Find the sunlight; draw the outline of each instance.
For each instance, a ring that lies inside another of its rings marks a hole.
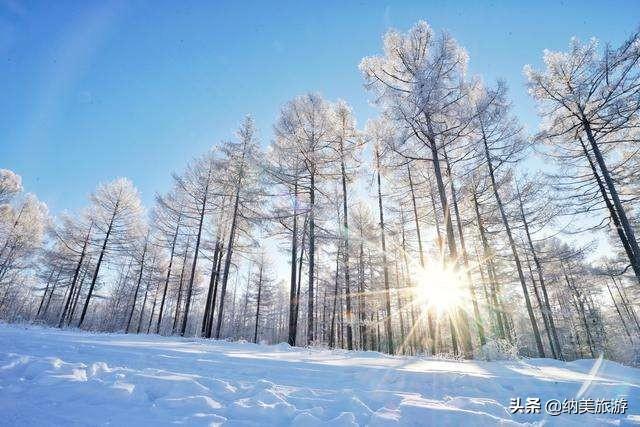
[[[460,271],[434,263],[434,264],[418,270],[415,276],[416,284],[414,291],[419,302],[425,309],[434,309],[440,312],[446,312],[460,305],[465,298],[464,287],[465,280]]]

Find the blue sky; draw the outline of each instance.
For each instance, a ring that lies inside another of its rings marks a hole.
[[[539,66],[543,48],[564,49],[573,35],[618,43],[640,24],[640,2],[569,2],[475,2],[471,1],[353,2],[346,6],[339,2],[205,2],[87,1],[23,2],[16,0],[0,0],[0,168],[9,168],[22,175],[25,189],[35,193],[55,211],[81,208],[97,184],[121,176],[130,177],[141,191],[145,204],[150,207],[154,194],[169,189],[171,172],[181,170],[189,159],[206,151],[211,144],[230,137],[245,113],[255,116],[263,143],[269,143],[272,125],[282,104],[293,96],[315,90],[330,99],[342,98],[352,104],[360,124],[373,115],[357,66],[362,57],[380,52],[382,35],[389,26],[404,30],[421,18],[437,29],[448,29],[470,53],[470,72],[483,75],[487,82],[501,77],[508,82],[518,115],[531,130],[537,127],[534,105],[525,92],[522,66],[529,63]]]

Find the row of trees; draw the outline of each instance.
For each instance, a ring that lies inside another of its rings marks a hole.
[[[252,118],[245,118],[232,141],[220,143],[173,176],[173,187],[145,213],[134,185],[124,178],[97,187],[84,211],[52,218],[33,195],[23,195],[19,177],[7,169],[0,173],[0,315],[7,320],[32,319],[61,327],[70,326],[96,330],[189,335],[384,351],[393,354],[453,354],[465,357],[482,356],[489,348],[511,346],[524,355],[569,359],[595,356],[602,352],[615,359],[637,364],[640,333],[637,305],[640,280],[640,252],[637,241],[640,161],[637,134],[640,82],[640,41],[637,33],[617,49],[572,40],[569,52],[545,52],[543,70],[525,69],[531,95],[539,102],[543,129],[533,137],[525,133],[512,111],[505,84],[490,85],[466,75],[467,54],[447,32],[436,33],[421,21],[405,33],[390,30],[384,37],[382,54],[361,60],[360,71],[381,115],[359,129],[350,107],[343,101],[331,102],[314,93],[296,97],[282,107],[269,145],[260,144]],[[545,173],[525,173],[535,155],[553,164]],[[593,232],[609,239],[605,242],[590,241]]]

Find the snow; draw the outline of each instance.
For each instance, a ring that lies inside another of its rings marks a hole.
[[[607,361],[581,360],[567,363],[548,359],[513,360],[497,362],[457,361],[412,357],[394,357],[372,352],[354,352],[296,348],[283,344],[273,346],[148,335],[102,334],[0,324],[0,425],[23,426],[56,425],[73,426],[96,425],[230,425],[237,426],[292,425],[296,426],[417,425],[483,426],[488,425],[567,425],[640,424],[640,370]],[[508,410],[510,398],[540,397],[543,402],[551,398],[627,398],[630,407],[624,415],[576,415],[512,414]]]

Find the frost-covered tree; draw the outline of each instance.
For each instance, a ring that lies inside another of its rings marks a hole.
[[[71,320],[71,310],[73,302],[73,298],[76,293],[80,278],[81,271],[87,260],[89,253],[92,236],[92,232],[94,228],[92,220],[85,214],[77,216],[67,215],[63,215],[58,226],[54,228],[55,238],[67,252],[73,263],[72,269],[72,273],[69,280],[68,291],[66,294],[58,322],[58,327],[62,327],[64,323],[68,324]]]
[[[307,210],[301,198],[305,191],[302,180],[305,175],[304,156],[295,143],[291,143],[293,137],[286,126],[281,129],[282,134],[276,134],[276,138],[269,147],[266,170],[268,183],[272,189],[275,199],[271,203],[270,207],[273,211],[271,215],[277,227],[273,227],[273,232],[278,236],[282,234],[290,239],[289,261],[290,265],[288,327],[287,340],[290,345],[295,345],[297,337],[299,294],[301,283],[298,277],[298,262],[299,252],[304,253],[304,245],[301,245],[302,236],[306,234],[306,227],[301,223],[305,221]]]
[[[600,181],[599,190],[636,277],[640,283],[640,250],[633,225],[627,213],[629,206],[625,206],[611,164],[614,151],[630,143],[637,143],[637,125],[640,108],[640,33],[635,33],[616,49],[606,46],[603,50],[599,49],[597,40],[591,39],[587,44],[573,38],[568,52],[545,51],[543,59],[546,67],[543,71],[536,71],[530,66],[525,67],[530,94],[538,101],[543,119],[543,129],[539,137],[551,144],[570,144],[580,148],[584,160],[590,163],[594,180]]]
[[[222,165],[224,173],[221,177],[221,195],[230,196],[232,205],[229,211],[227,241],[225,245],[224,264],[221,277],[220,302],[217,319],[215,337],[220,337],[224,315],[224,307],[233,254],[236,249],[240,234],[242,230],[242,223],[252,217],[251,212],[257,212],[260,201],[260,192],[257,188],[260,177],[260,152],[254,120],[248,115],[241,124],[236,135],[236,140],[225,143],[222,147],[223,158]]]
[[[198,258],[202,240],[203,228],[205,221],[205,216],[211,212],[215,183],[221,172],[222,165],[212,151],[206,155],[192,162],[182,175],[174,175],[176,185],[184,196],[184,203],[180,205],[180,217],[190,220],[193,226],[195,230],[195,242],[193,260],[190,270],[184,311],[181,319],[180,334],[184,335],[186,331],[188,318],[190,310],[194,286],[194,280],[196,275]]]
[[[349,227],[348,202],[349,197],[348,184],[353,180],[355,171],[359,165],[358,153],[361,145],[354,116],[348,104],[343,101],[338,101],[333,108],[334,135],[331,146],[337,155],[340,170],[339,174],[342,192],[342,234],[344,241],[343,258],[344,286],[345,292],[346,314],[347,349],[353,349],[353,333],[352,326],[353,320],[351,290],[350,261]]]
[[[302,171],[301,184],[308,195],[308,209],[307,229],[305,233],[308,237],[308,269],[307,344],[314,342],[314,283],[316,271],[316,227],[318,180],[324,172],[331,155],[329,148],[334,136],[331,105],[317,94],[307,94],[296,98],[285,105],[281,110],[275,129],[276,136],[280,138],[282,144],[286,144],[302,157]]]
[[[449,263],[455,265],[458,259],[458,254],[449,202],[441,162],[444,148],[457,141],[469,124],[460,111],[468,92],[464,77],[468,56],[462,47],[446,32],[436,34],[426,22],[420,21],[404,34],[391,29],[383,39],[383,55],[364,58],[360,66],[368,88],[375,94],[377,103],[388,117],[398,123],[400,136],[394,140],[393,150],[407,159],[427,161],[431,163],[441,206],[444,214],[446,241],[449,252]],[[464,351],[467,356],[471,356],[471,343],[466,316],[462,313],[460,324]]]
[[[530,299],[523,268],[513,235],[512,229],[498,184],[498,178],[499,168],[505,169],[509,163],[513,163],[521,159],[526,148],[524,136],[520,125],[510,112],[510,104],[506,96],[506,89],[504,85],[499,83],[495,89],[487,89],[479,85],[473,93],[470,101],[473,126],[478,139],[477,149],[483,156],[492,190],[509,244],[516,267],[532,329],[539,355],[544,358],[544,350]]]
[[[6,169],[0,169],[0,205],[6,204],[17,194],[22,191],[22,184],[21,177],[10,170]]]
[[[267,313],[267,308],[274,304],[273,278],[273,274],[269,266],[270,260],[266,255],[264,250],[261,250],[257,260],[256,267],[257,272],[253,275],[253,289],[251,292],[255,306],[255,313],[253,339],[253,343],[258,343],[262,327],[263,320]]]
[[[16,292],[20,293],[22,290],[15,288],[21,286],[27,270],[32,267],[34,257],[41,246],[47,229],[49,225],[49,216],[47,207],[32,194],[28,194],[23,197],[17,197],[9,202],[0,206],[0,291],[3,295],[0,299],[0,308],[6,303],[10,294]],[[16,191],[11,194],[15,194],[19,187],[13,187]]]
[[[174,188],[172,191],[165,195],[156,197],[156,205],[152,217],[152,222],[157,230],[157,244],[167,249],[169,253],[168,264],[166,268],[166,273],[161,288],[161,292],[157,320],[155,326],[155,333],[159,333],[161,326],[167,303],[167,294],[173,270],[178,240],[183,229],[184,217],[184,204],[183,195],[178,188]]]
[[[114,249],[125,247],[129,244],[131,237],[139,236],[142,232],[141,225],[143,210],[137,190],[131,181],[125,178],[119,178],[106,184],[101,184],[91,196],[90,215],[96,231],[93,241],[97,255],[97,259],[78,325],[82,326],[85,320],[87,312],[99,275],[105,255]]]
[[[384,119],[367,122],[366,131],[367,137],[372,141],[374,154],[374,169],[376,173],[378,211],[380,232],[380,250],[382,257],[382,265],[384,282],[385,304],[385,323],[387,339],[387,349],[390,354],[394,354],[394,342],[393,337],[390,286],[385,224],[384,217],[384,210],[382,186],[383,163],[381,161],[384,149],[389,145],[388,140],[395,138],[393,125]]]

